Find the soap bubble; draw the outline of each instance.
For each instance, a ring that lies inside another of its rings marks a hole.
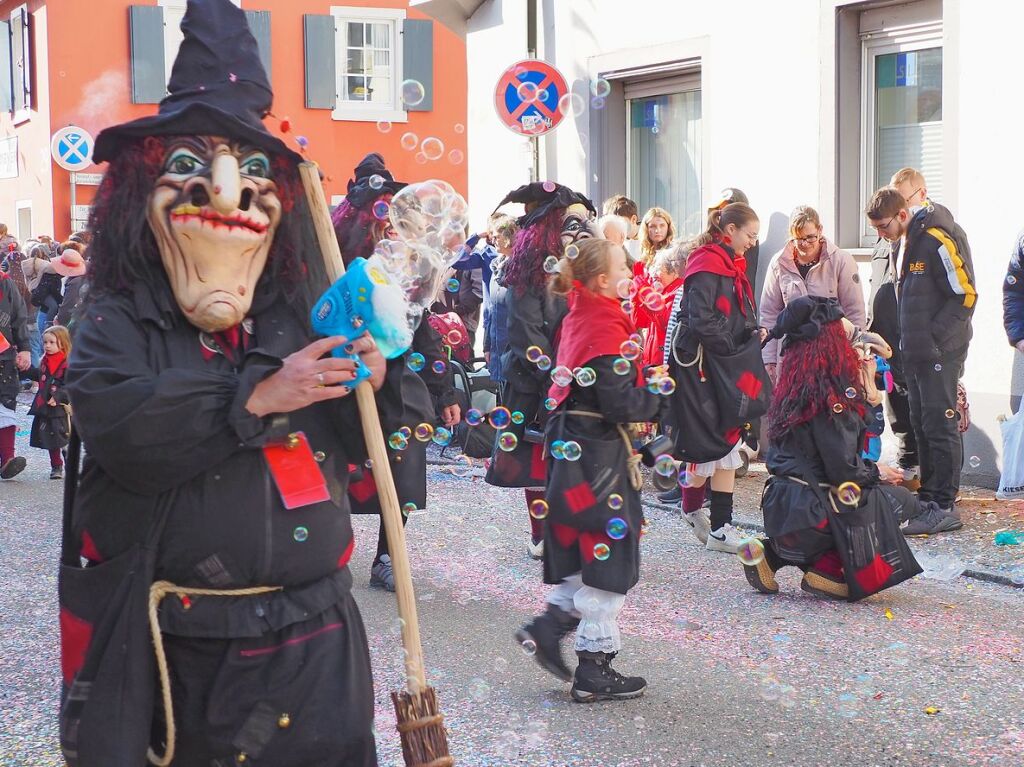
[[[601,542],[594,545],[593,553],[596,560],[603,561],[607,560],[610,556],[610,547],[605,543]]]
[[[568,92],[559,99],[558,106],[559,112],[565,116],[579,117],[586,110],[586,104],[583,98],[577,94]]]
[[[545,399],[544,404],[545,409],[550,411],[555,409],[559,403],[553,398],[549,397]]]
[[[426,154],[420,151],[414,155],[414,159],[417,164],[426,164],[428,161]]]
[[[507,428],[511,422],[511,412],[507,407],[499,406],[491,410],[488,415],[488,419],[492,427],[499,430]]]
[[[552,274],[559,272],[559,261],[557,257],[553,256],[548,256],[543,263],[543,268],[545,273]]]
[[[304,542],[308,539],[309,533],[308,528],[303,526],[299,526],[293,529],[293,539],[297,542]]]
[[[572,382],[574,378],[572,371],[567,367],[563,365],[559,365],[554,368],[551,373],[552,381],[558,386],[562,387],[569,386]]]
[[[531,517],[538,520],[542,520],[548,516],[549,506],[546,500],[542,499],[536,499],[531,502],[529,509]]]
[[[446,287],[446,291],[453,293],[457,293],[460,287],[460,282],[457,278],[453,277],[448,280]]]
[[[390,210],[390,204],[385,200],[377,200],[372,207],[372,213],[377,220],[386,221],[388,218]]]
[[[982,462],[979,456],[971,456],[969,459],[969,465],[973,468],[979,468]]]
[[[407,440],[409,440],[412,436],[412,429],[407,426],[401,426],[397,431],[398,435],[399,434]]]
[[[443,447],[448,445],[452,438],[452,434],[449,429],[442,427],[438,427],[434,432],[432,439],[433,442],[438,445]]]
[[[398,451],[405,450],[408,446],[407,438],[399,432],[393,432],[388,439],[388,443],[391,448]]]
[[[510,452],[516,449],[518,443],[518,439],[514,433],[510,432],[502,432],[498,438],[498,445],[501,450],[505,452]]]
[[[588,387],[592,385],[596,382],[597,378],[596,372],[591,367],[584,367],[579,370],[575,377],[575,379],[581,387]]]
[[[639,343],[632,339],[630,339],[620,344],[620,353],[623,358],[630,361],[636,360],[641,355],[642,349]]]
[[[462,332],[457,329],[451,329],[446,335],[444,340],[449,346],[454,347],[458,345],[462,342],[463,338]]]
[[[419,139],[416,133],[410,132],[405,132],[400,139],[400,144],[402,148],[408,151],[414,150],[419,145]]]
[[[422,354],[415,352],[408,356],[407,364],[410,369],[415,372],[422,370],[425,365],[425,359]]]
[[[571,243],[565,247],[564,252],[565,257],[569,259],[569,260],[573,260],[578,257],[580,251],[579,246],[573,243]]]
[[[616,492],[609,495],[607,502],[608,506],[613,510],[618,511],[623,507],[624,501],[622,496]]]
[[[672,377],[664,377],[657,382],[659,394],[666,396],[673,394],[678,386]]]
[[[532,345],[526,349],[526,359],[535,365],[543,355],[544,353],[542,348],[536,345]]]
[[[430,441],[434,433],[434,429],[431,424],[424,422],[417,425],[414,431],[414,435],[417,440],[421,442],[425,442]]]
[[[521,642],[521,648],[524,653],[528,656],[534,656],[536,653],[536,644],[534,640],[530,639],[527,639]]]
[[[623,357],[618,357],[613,362],[613,372],[618,375],[628,375],[632,368],[631,363]]]
[[[616,286],[617,295],[622,299],[627,299],[632,296],[634,288],[634,284],[632,280],[627,278],[624,278],[618,282]]]
[[[1011,274],[1006,277],[1006,280],[1007,284],[1011,285],[1015,285],[1017,280],[1015,276]]]
[[[628,525],[621,517],[614,517],[608,521],[606,528],[606,532],[609,537],[614,540],[621,540],[626,537],[628,530]]]
[[[402,82],[401,87],[401,97],[402,101],[406,107],[413,107],[422,103],[425,98],[425,89],[422,83],[413,79],[407,79]]]
[[[433,372],[438,375],[444,374],[447,368],[447,366],[444,360],[437,360],[432,363],[431,368]]]
[[[392,129],[392,125],[391,121],[385,120],[379,120],[376,124],[378,131],[382,133],[389,133]]]
[[[538,88],[536,84],[530,81],[523,81],[517,88],[517,96],[525,103],[531,103],[537,100],[538,96]]]
[[[620,305],[623,312],[627,314],[627,315],[631,315],[634,310],[634,305],[633,300],[627,299],[622,301]]]
[[[465,415],[465,420],[469,426],[476,426],[483,422],[484,416],[480,410],[475,408],[469,408]]]
[[[473,459],[469,456],[463,454],[456,457],[455,462],[451,467],[451,472],[454,476],[462,478],[470,476],[473,471]]]
[[[841,403],[835,402],[832,407],[833,412],[838,415],[843,413],[846,407]]]
[[[578,442],[574,441],[566,441],[562,446],[562,453],[565,459],[566,460],[571,462],[578,461],[582,454],[582,449]]]
[[[607,79],[600,78],[591,81],[590,87],[591,93],[594,97],[601,98],[607,98],[611,90],[611,85]]]
[[[452,149],[448,154],[448,159],[450,163],[454,165],[458,165],[463,163],[465,158],[464,152],[458,149]]]
[[[542,355],[537,361],[536,363],[539,369],[543,371],[546,371],[550,369],[552,364],[552,361],[550,357],[546,355]]]
[[[850,399],[854,399],[856,397],[857,393],[856,389],[853,386],[846,388],[845,393],[846,397]]]
[[[942,365],[938,363],[937,362],[934,366],[934,370],[937,372],[941,372],[942,370]]]
[[[955,411],[952,409],[947,409],[944,414],[947,419],[953,419],[956,415]]]
[[[565,441],[561,440],[553,440],[549,446],[549,450],[551,457],[557,460],[561,460],[565,459],[564,450]]]
[[[524,423],[525,417],[522,412],[517,410],[511,413],[511,420],[513,424],[520,425]]]
[[[667,477],[672,476],[677,470],[676,464],[672,456],[666,453],[658,456],[655,461],[654,468],[656,473],[662,476]]]
[[[385,180],[382,176],[378,174],[373,174],[368,180],[368,184],[370,188],[375,190],[379,190],[383,187]]]
[[[453,127],[454,132],[458,134],[463,134],[465,131],[465,125],[461,123],[456,123]]]
[[[415,503],[411,502],[406,502],[402,507],[403,516],[407,517],[417,511],[417,507]]]
[[[756,565],[764,559],[765,553],[764,545],[760,539],[751,537],[740,540],[737,554],[743,565],[752,566]]]
[[[590,103],[592,108],[596,110],[603,109],[606,104],[606,99],[599,97],[593,97]]]
[[[423,138],[420,149],[428,160],[434,161],[439,159],[443,156],[445,147],[442,141],[436,137],[431,137]]]
[[[661,312],[665,307],[665,301],[664,297],[661,293],[650,291],[645,293],[642,299],[642,303],[652,312]]]
[[[859,504],[862,493],[861,487],[856,482],[848,481],[840,484],[837,489],[836,494],[841,503],[848,506],[854,506]]]

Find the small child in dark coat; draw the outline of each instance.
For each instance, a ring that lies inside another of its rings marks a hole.
[[[32,377],[39,381],[38,389],[28,412],[34,416],[30,436],[30,446],[49,450],[51,468],[50,479],[63,479],[63,462],[62,449],[66,447],[70,438],[70,410],[69,397],[65,389],[65,378],[71,347],[70,334],[65,327],[54,324],[43,333],[43,357],[38,368],[31,371]]]

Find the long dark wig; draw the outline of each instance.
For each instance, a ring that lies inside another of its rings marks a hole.
[[[563,249],[561,235],[564,208],[556,208],[549,212],[533,224],[517,231],[513,242],[511,254],[504,268],[504,281],[506,286],[513,289],[520,297],[531,289],[543,290],[548,280],[548,275],[544,272],[543,263],[548,256],[561,257]]]
[[[89,226],[92,235],[88,264],[89,301],[106,294],[130,294],[138,283],[148,284],[156,292],[171,292],[155,238],[147,218],[148,201],[162,169],[166,150],[175,137],[148,137],[127,144],[109,165],[92,207]],[[272,156],[273,176],[283,211],[268,256],[267,264],[256,288],[257,295],[269,291],[279,293],[298,312],[308,327],[309,310],[329,284],[297,167],[281,156]]]
[[[372,209],[379,202],[383,201],[389,205],[393,197],[392,193],[386,191],[367,205],[359,208],[346,199],[336,207],[332,215],[332,222],[346,266],[356,257],[368,258],[373,252],[383,230],[389,225],[386,220],[382,221],[373,214]]]
[[[834,321],[826,324],[816,338],[795,342],[787,346],[779,368],[780,374],[767,415],[769,440],[775,442],[793,428],[809,421],[821,413],[828,413],[831,418],[863,418],[866,408],[863,388],[860,382],[860,358],[848,340],[841,321]],[[855,397],[847,396],[852,387]]]

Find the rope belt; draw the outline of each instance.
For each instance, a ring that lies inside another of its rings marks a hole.
[[[633,489],[639,491],[643,485],[643,477],[639,469],[639,465],[642,459],[640,455],[633,450],[632,442],[625,428],[620,424],[615,425],[626,447],[627,453],[627,475]],[[567,410],[564,414],[604,420],[602,415],[593,411],[575,410]]]
[[[825,490],[832,508],[836,514],[842,514],[841,510],[837,507],[835,499],[835,488],[828,483],[823,483],[819,482],[818,485]],[[810,488],[809,483],[800,478],[787,475],[773,475],[780,479],[783,479],[794,482]]]
[[[169,672],[158,617],[158,607],[166,596],[173,594],[181,596],[246,596],[280,591],[283,587],[254,587],[230,590],[221,590],[180,587],[168,581],[157,581],[151,585],[149,595],[149,621],[160,680],[161,691],[166,723],[166,751],[161,757],[151,747],[147,753],[147,760],[158,767],[169,767],[174,757],[176,731],[170,685]]]

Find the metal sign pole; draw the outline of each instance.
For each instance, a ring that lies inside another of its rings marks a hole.
[[[76,198],[76,172],[70,172],[70,223],[71,233],[74,233],[75,229],[75,214],[77,201]]]

